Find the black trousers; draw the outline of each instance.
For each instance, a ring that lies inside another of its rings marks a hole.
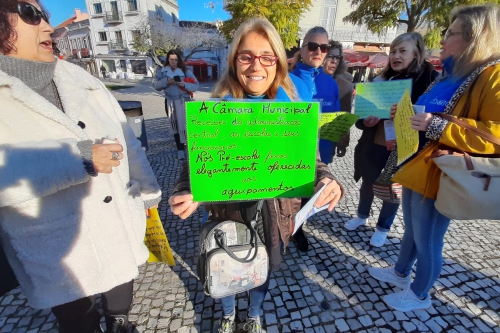
[[[99,327],[100,317],[96,302],[96,295],[76,300],[72,302],[53,307],[52,310],[59,324],[60,329],[60,333],[91,333],[100,332]],[[105,316],[110,315],[128,315],[132,303],[133,295],[133,280],[129,282],[116,287],[102,294],[102,306]]]

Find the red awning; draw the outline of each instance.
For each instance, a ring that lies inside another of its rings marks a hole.
[[[365,62],[369,60],[369,55],[365,53],[358,52],[349,50],[346,50],[344,53],[344,59],[349,63],[361,63]]]
[[[440,58],[435,56],[430,56],[426,58],[428,59],[426,60],[430,60],[428,61],[433,65],[437,67],[441,67],[442,65]]]
[[[203,60],[199,59],[195,59],[197,60],[187,60],[183,63],[188,66],[208,66],[211,64],[209,64]]]
[[[367,66],[370,68],[382,68],[386,66],[388,61],[388,56],[384,54],[376,54],[372,56],[371,56],[368,62]]]

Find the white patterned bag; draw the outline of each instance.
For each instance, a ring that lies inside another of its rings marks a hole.
[[[223,222],[209,221],[203,225],[200,235],[200,253],[198,263],[198,276],[203,285],[205,294],[215,298],[219,298],[240,293],[257,287],[265,283],[268,277],[269,265],[268,254],[256,231],[256,222],[259,217],[263,201],[258,204],[256,217],[248,224],[229,220]]]

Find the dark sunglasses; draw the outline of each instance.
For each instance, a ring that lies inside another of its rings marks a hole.
[[[328,44],[320,44],[313,42],[308,42],[304,44],[303,47],[307,46],[309,51],[313,52],[317,50],[319,46],[321,53],[326,53],[328,49]]]
[[[22,20],[26,23],[32,25],[39,25],[42,19],[49,24],[49,16],[47,12],[40,10],[33,5],[29,3],[25,2],[18,2],[17,7],[17,13]]]
[[[329,55],[326,57],[326,61],[334,61],[332,60],[341,61],[343,58],[343,56],[337,55]]]

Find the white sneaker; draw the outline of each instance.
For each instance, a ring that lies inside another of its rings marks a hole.
[[[396,275],[395,271],[393,266],[386,268],[375,267],[371,267],[367,270],[371,276],[380,281],[389,283],[394,285],[402,289],[408,289],[411,283],[411,276],[409,275],[406,277],[400,277]]]
[[[367,223],[367,219],[363,219],[358,217],[354,217],[356,218],[350,220],[344,224],[344,228],[348,230],[352,231],[359,227],[360,226],[364,225]]]
[[[388,232],[384,232],[377,230],[376,230],[374,234],[372,236],[370,240],[370,244],[375,247],[380,247],[384,245],[388,234]]]
[[[184,151],[180,150],[179,152],[178,150],[178,158],[179,160],[183,160],[185,159],[185,155]]]
[[[410,288],[409,288],[397,293],[384,296],[383,299],[387,305],[396,310],[404,312],[419,309],[425,309],[431,306],[431,302],[429,294],[424,300],[419,299]]]

